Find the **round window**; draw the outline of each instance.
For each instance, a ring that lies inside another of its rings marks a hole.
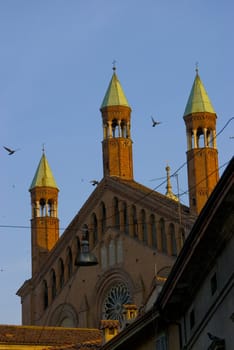
[[[107,319],[115,320],[119,320],[120,324],[122,324],[123,320],[123,305],[131,303],[131,298],[130,293],[127,287],[124,283],[120,282],[120,283],[115,284],[108,292],[104,300],[103,306],[103,310],[104,318]]]

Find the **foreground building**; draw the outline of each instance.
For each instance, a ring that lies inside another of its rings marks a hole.
[[[114,69],[112,77],[101,106],[103,133],[102,147],[103,159],[103,177],[63,234],[59,238],[58,195],[58,188],[44,151],[30,187],[32,213],[31,222],[32,248],[32,277],[24,283],[17,293],[21,297],[22,307],[22,324],[27,325],[43,325],[73,327],[99,327],[102,320],[119,320],[121,330],[126,324],[125,312],[132,315],[144,305],[155,285],[155,275],[165,281],[192,227],[197,214],[201,211],[218,180],[218,162],[215,138],[216,122],[216,115],[203,85],[197,72],[184,114],[188,143],[187,157],[190,207],[181,205],[171,189],[169,169],[167,167],[167,191],[165,195],[143,186],[134,180],[133,167],[131,125],[131,109]],[[87,256],[88,243],[92,255],[89,257],[93,266],[84,267],[84,256]],[[95,256],[98,261],[96,265]]]
[[[234,239],[234,159],[233,157],[197,219],[183,247],[173,268],[153,306],[140,317],[130,324],[117,336],[103,346],[102,350],[144,349],[169,350],[195,350],[199,349],[206,350],[232,350],[234,342]]]
[[[179,323],[182,345],[187,349],[207,349],[213,343],[209,349],[233,349],[234,339],[234,326],[233,322],[234,304],[234,186],[234,159],[233,157],[221,178],[195,223],[175,264],[173,270],[164,287],[164,291],[157,301],[164,319],[175,324]]]

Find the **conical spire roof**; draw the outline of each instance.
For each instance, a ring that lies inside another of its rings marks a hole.
[[[36,187],[47,187],[58,188],[55,180],[44,152],[43,153],[35,174],[29,190],[30,190]]]
[[[194,113],[200,112],[204,112],[215,113],[215,112],[210,100],[203,84],[198,73],[198,70],[196,70],[196,75],[190,94],[187,104],[185,109],[184,116]]]
[[[128,102],[121,85],[115,72],[115,68],[113,73],[112,78],[110,82],[104,98],[101,107],[101,109],[108,106],[125,106],[129,107],[129,106]]]

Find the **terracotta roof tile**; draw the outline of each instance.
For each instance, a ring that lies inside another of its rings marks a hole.
[[[120,324],[118,320],[101,320],[100,325],[100,329],[111,328],[119,328],[120,326]]]
[[[97,329],[72,328],[54,327],[26,326],[0,325],[0,344],[4,343],[13,344],[31,344],[50,345],[54,346],[59,345],[67,346],[67,348],[73,346],[76,350],[78,345],[80,350],[83,347],[87,348],[100,346],[102,342],[102,334],[101,330]]]
[[[137,306],[134,304],[125,304],[123,305],[124,309],[129,310],[129,309],[132,310],[137,310]]]

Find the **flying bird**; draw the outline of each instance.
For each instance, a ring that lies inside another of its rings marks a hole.
[[[152,116],[151,115],[152,122],[152,126],[155,127],[157,125],[161,124],[161,122],[157,121],[156,122]]]
[[[12,155],[13,154],[20,149],[16,149],[14,150],[7,147],[3,146],[4,148],[8,153],[8,155]]]
[[[96,180],[91,180],[90,183],[94,186],[98,184],[100,182]]]

